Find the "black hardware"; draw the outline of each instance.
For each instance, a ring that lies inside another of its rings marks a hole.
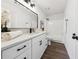
[[[26,57],[23,58],[26,59]]]
[[[21,48],[17,49],[17,51],[19,51],[26,47],[26,45],[25,45]]]
[[[77,37],[75,33],[73,33],[72,39],[74,39],[78,40],[78,35]]]
[[[42,45],[42,39],[40,42],[40,45]]]

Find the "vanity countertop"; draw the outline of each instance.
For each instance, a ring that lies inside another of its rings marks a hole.
[[[25,33],[16,38],[9,41],[1,42],[1,50],[3,50],[8,49],[8,48],[16,45],[29,40],[40,35],[44,33],[46,33],[46,31],[40,31],[42,32],[37,32],[29,34]]]

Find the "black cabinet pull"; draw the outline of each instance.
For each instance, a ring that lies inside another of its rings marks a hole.
[[[40,42],[40,45],[42,45],[42,39]]]
[[[19,51],[26,47],[26,45],[25,45],[21,48],[17,49],[17,51]]]
[[[26,57],[23,58],[26,59]]]

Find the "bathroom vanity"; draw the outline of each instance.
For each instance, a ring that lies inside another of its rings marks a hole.
[[[41,32],[38,32],[30,34],[27,34],[25,33],[16,38],[9,41],[4,42],[0,43],[2,44],[1,46],[1,50],[2,54],[1,52],[2,56],[1,54],[2,58],[0,59],[40,59],[46,49],[47,45],[48,47],[48,42],[47,38],[46,33],[45,31]]]
[[[38,18],[42,17],[41,20],[43,17],[39,15],[41,14],[37,12],[37,14],[34,8],[30,7],[31,6],[23,1],[25,0],[2,0],[2,5],[1,3],[2,8],[3,8],[7,7],[10,12],[11,17],[12,16],[10,21],[9,19],[9,25],[7,25],[9,29],[10,28],[11,30],[15,30],[19,29],[20,30],[30,32],[27,30],[31,28],[34,29],[33,33],[29,34],[31,33],[27,34],[29,33],[24,33],[14,38],[10,39],[7,39],[6,41],[7,36],[6,38],[3,36],[4,37],[2,38],[6,39],[1,42],[1,54],[2,58],[0,59],[40,59],[46,49],[47,45],[48,47],[48,42],[46,34],[46,31],[41,31],[35,32],[35,29],[39,28],[38,27],[38,20],[39,20]],[[16,31],[13,35],[12,33],[12,37],[16,36],[17,32]],[[10,38],[9,34],[8,37],[9,38]],[[4,8],[3,12],[5,10]],[[1,35],[2,37],[2,34]]]

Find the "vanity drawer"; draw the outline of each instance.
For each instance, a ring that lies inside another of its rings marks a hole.
[[[6,50],[2,51],[2,59],[12,59],[16,56],[24,52],[25,51],[27,51],[30,47],[31,49],[31,40],[30,40],[28,41],[27,41],[18,45],[13,47]]]
[[[30,49],[26,51],[20,55],[14,58],[15,59],[31,59],[31,49]]]
[[[40,35],[36,37],[33,39],[32,40],[33,43],[35,43],[41,40],[47,39],[46,38],[46,34],[41,34],[43,35]]]

